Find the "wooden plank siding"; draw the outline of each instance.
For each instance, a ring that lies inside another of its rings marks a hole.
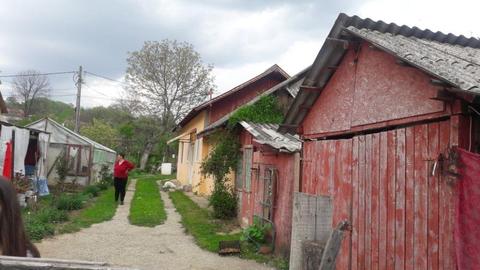
[[[350,139],[308,141],[304,143],[304,155],[302,185],[302,192],[314,195],[326,195],[332,197],[333,211],[332,229],[342,220],[349,220],[352,225],[352,232],[347,234],[342,244],[336,269],[456,269],[453,237],[454,215],[454,190],[446,181],[437,166],[436,172],[432,175],[432,168],[439,154],[445,152],[449,146],[459,142],[452,133],[456,134],[459,125],[449,120],[442,121],[412,126],[371,134],[356,136]]]

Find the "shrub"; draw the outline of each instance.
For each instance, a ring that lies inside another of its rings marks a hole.
[[[56,223],[63,222],[68,220],[68,216],[66,212],[55,208],[46,207],[37,212],[35,215],[38,220],[44,223]]]
[[[221,219],[227,219],[235,217],[237,213],[237,198],[235,192],[231,189],[228,188],[223,185],[216,183],[214,190],[209,198],[209,202],[213,209],[213,217]]]
[[[57,209],[62,210],[77,210],[82,208],[83,206],[83,199],[80,195],[76,194],[74,195],[62,195],[58,198],[57,203]]]
[[[254,221],[252,225],[244,229],[242,235],[241,240],[251,242],[255,244],[260,244],[265,243],[267,233],[272,229],[271,224],[267,223],[262,223],[258,217],[254,217]]]
[[[26,232],[30,239],[34,240],[38,240],[37,241],[42,239],[46,236],[53,235],[55,230],[54,231],[54,226],[51,224],[42,222],[38,217],[33,215],[31,217],[29,214],[25,220],[25,228]]]
[[[84,188],[86,189],[83,190],[83,194],[87,194],[86,195],[90,194],[94,197],[96,197],[98,196],[101,189],[100,188],[98,185],[90,185]]]

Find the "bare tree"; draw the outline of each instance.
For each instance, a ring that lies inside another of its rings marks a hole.
[[[50,90],[50,85],[48,77],[34,70],[29,70],[18,73],[12,83],[13,87],[13,93],[16,98],[23,103],[24,117],[30,115],[32,106],[36,101],[37,98],[42,97],[48,97]]]
[[[128,85],[127,91],[132,108],[136,108],[138,114],[154,116],[159,120],[158,126],[161,133],[145,142],[140,167],[144,168],[149,155],[155,143],[155,138],[161,137],[165,132],[169,132],[178,121],[187,114],[190,110],[201,102],[207,99],[209,91],[214,88],[213,79],[211,73],[213,66],[204,64],[199,54],[190,43],[166,40],[160,41],[149,41],[144,43],[143,47],[140,51],[130,52],[127,61],[126,81]]]

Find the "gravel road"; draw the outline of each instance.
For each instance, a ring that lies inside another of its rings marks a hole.
[[[91,226],[76,233],[60,235],[44,240],[37,245],[43,258],[53,258],[83,260],[105,262],[115,265],[144,269],[200,269],[204,270],[223,269],[234,270],[246,269],[250,270],[271,268],[253,261],[245,260],[235,257],[222,257],[201,249],[194,243],[193,238],[185,233],[180,221],[181,217],[176,211],[167,193],[161,192],[161,196],[165,204],[167,219],[164,224],[151,228],[141,227],[130,225],[128,219],[129,207],[134,191],[136,181],[132,180],[128,188],[124,206],[119,205],[113,220]]]

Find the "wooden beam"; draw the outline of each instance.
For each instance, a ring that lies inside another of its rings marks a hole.
[[[443,89],[437,91],[437,95],[434,97],[430,99],[435,100],[436,100],[448,102],[453,102],[455,100],[455,96],[451,93]]]
[[[432,78],[430,81],[430,83],[436,86],[447,87],[451,86],[447,83],[443,81],[438,79]]]
[[[349,45],[349,41],[343,39],[331,38],[329,37],[325,40],[328,42],[329,42],[340,45],[344,48],[342,49],[348,49]]]
[[[307,86],[301,86],[300,89],[304,91],[320,91],[323,89],[319,87]]]

